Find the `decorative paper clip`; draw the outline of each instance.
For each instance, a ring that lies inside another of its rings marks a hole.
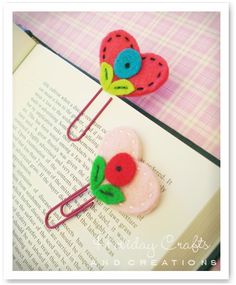
[[[105,109],[111,102],[113,98],[110,98],[92,120],[79,137],[75,138],[71,136],[71,130],[82,115],[98,96],[103,89],[110,94],[123,97],[140,96],[153,92],[163,85],[168,78],[169,70],[167,62],[160,56],[153,53],[141,53],[138,45],[133,36],[123,30],[118,30],[109,33],[102,41],[100,48],[100,82],[102,87],[94,96],[70,124],[67,130],[67,137],[72,141],[78,141],[85,135],[92,125]]]
[[[136,215],[145,215],[154,209],[159,201],[160,193],[160,187],[156,177],[152,170],[144,163],[140,161],[141,157],[141,145],[137,136],[133,130],[125,128],[120,128],[112,131],[105,135],[105,137],[98,151],[98,155],[95,160],[92,167],[90,179],[90,184],[86,185],[67,198],[50,209],[46,215],[45,220],[46,226],[51,229],[58,227],[64,222],[92,206],[96,198],[101,201],[124,213]],[[78,137],[71,137],[71,130],[82,115],[99,95],[103,89],[111,95],[122,96],[142,96],[155,91],[167,80],[169,72],[168,64],[162,57],[153,53],[141,53],[138,45],[136,41],[130,34],[123,30],[118,30],[110,33],[103,39],[100,49],[100,82],[102,87],[93,97],[70,124],[67,130],[67,137],[72,141],[80,141],[101,114],[114,99],[110,98],[108,100]],[[94,196],[71,212],[65,214],[64,207],[69,203],[86,192],[90,188]],[[55,224],[51,225],[49,221],[50,215],[59,208],[63,219]]]
[[[45,219],[45,223],[48,228],[52,229],[57,227],[69,219],[91,207],[94,203],[94,200],[97,199],[111,206],[115,209],[121,212],[132,215],[144,215],[152,211],[158,204],[160,196],[160,186],[156,175],[150,167],[141,161],[142,155],[142,148],[141,143],[137,135],[132,129],[122,127],[113,130],[107,133],[98,149],[97,155],[93,163],[90,176],[90,183],[86,185],[67,198],[56,205],[47,212]],[[80,206],[68,213],[65,213],[64,207],[78,197],[84,193],[90,188],[93,196]],[[59,208],[62,218],[59,222],[51,225],[49,221],[50,215]]]

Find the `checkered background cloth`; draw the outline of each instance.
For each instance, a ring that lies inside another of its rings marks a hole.
[[[54,50],[95,77],[99,78],[99,49],[102,38],[112,30],[121,29],[126,30],[134,36],[138,42],[142,52],[154,52],[164,57],[169,64],[170,74],[168,81],[154,93],[143,97],[130,99],[140,107],[194,142],[215,156],[220,158],[220,98],[219,94],[220,82],[220,14],[216,12],[114,12],[72,12],[68,13],[50,12],[15,12],[14,17],[14,22],[29,30]]]

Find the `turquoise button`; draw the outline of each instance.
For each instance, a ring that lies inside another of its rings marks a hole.
[[[114,64],[114,72],[117,77],[124,79],[129,78],[133,76],[138,73],[141,67],[142,60],[140,55],[139,52],[131,48],[127,48],[120,52],[116,58]]]

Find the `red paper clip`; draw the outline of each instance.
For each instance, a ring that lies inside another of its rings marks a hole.
[[[64,213],[64,208],[67,204],[75,199],[82,194],[87,191],[90,184],[87,184],[64,200],[59,203],[50,209],[47,213],[45,217],[45,223],[48,229],[54,229],[62,224],[66,221],[80,213],[90,207],[94,204],[93,200],[95,199],[95,196],[92,197],[84,203],[74,210],[68,213]],[[101,114],[110,103],[113,99],[111,97],[98,112],[91,121],[88,125],[77,138],[72,137],[70,133],[71,129],[83,114],[98,96],[101,92],[103,90],[102,88],[98,90],[98,91],[86,105],[71,123],[68,128],[67,131],[67,137],[72,141],[78,141],[82,139],[82,138],[87,132]],[[51,225],[50,226],[49,219],[50,215],[56,210],[59,208],[61,215],[65,218],[55,224]]]
[[[96,99],[103,89],[101,88],[93,97],[82,110],[71,123],[68,128],[67,131],[67,137],[72,141],[79,141],[87,132],[96,120],[110,103],[112,100],[112,98],[109,99],[99,111],[94,117],[88,125],[83,131],[81,135],[79,137],[75,138],[72,137],[70,133],[71,131],[71,129],[74,125],[79,119],[82,115],[93,102]]]
[[[84,203],[74,210],[70,211],[72,212],[66,213],[64,212],[64,208],[67,204],[75,199],[79,196],[80,196],[87,191],[90,184],[87,184],[64,200],[59,203],[50,209],[46,214],[45,219],[45,223],[48,229],[53,229],[59,226],[65,222],[66,221],[80,213],[88,208],[90,208],[95,203],[92,201],[96,199],[96,197],[94,196],[89,199]],[[65,218],[55,224],[51,225],[50,226],[49,220],[50,216],[54,211],[58,209],[59,208],[61,215]]]

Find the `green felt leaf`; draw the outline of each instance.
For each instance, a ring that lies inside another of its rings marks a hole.
[[[105,175],[104,170],[105,172],[106,163],[104,159],[100,156],[97,156],[94,161],[92,167],[90,178],[90,182],[92,191],[94,190],[103,182]]]
[[[131,93],[135,90],[134,86],[129,80],[123,79],[119,79],[121,80],[114,81],[109,87],[107,91],[112,94],[115,95],[121,96],[123,95],[127,95]]]
[[[112,66],[105,62],[103,62],[101,63],[100,76],[100,82],[104,90],[107,91],[113,79],[113,70]]]
[[[102,201],[107,204],[118,204],[124,202],[125,200],[124,194],[122,192],[119,187],[114,186],[111,184],[103,184],[105,185],[101,185],[93,192],[97,199]]]

